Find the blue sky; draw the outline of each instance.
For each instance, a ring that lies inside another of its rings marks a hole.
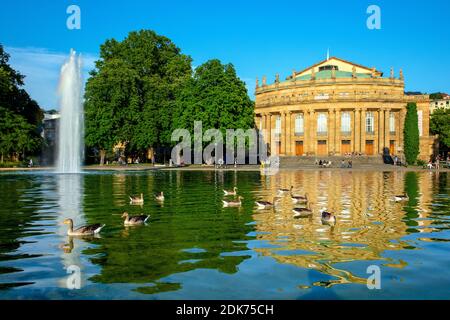
[[[255,79],[267,75],[269,81],[273,81],[275,74],[279,72],[282,79],[290,75],[293,69],[299,70],[324,59],[328,47],[331,55],[381,70],[388,74],[392,66],[397,74],[401,67],[405,73],[406,90],[428,92],[442,91],[449,92],[450,57],[450,25],[449,21],[450,1],[446,0],[411,1],[401,0],[291,1],[244,1],[185,1],[145,1],[129,0],[120,2],[99,0],[17,1],[2,1],[0,13],[0,41],[11,55],[11,64],[26,75],[26,90],[46,109],[57,108],[56,90],[60,67],[72,47],[83,54],[86,75],[98,55],[100,44],[109,38],[123,39],[132,30],[151,29],[170,38],[187,54],[192,56],[194,67],[214,57],[234,64],[241,79],[246,82],[252,97]],[[381,8],[381,30],[370,30],[366,27],[367,7],[373,3]],[[81,30],[68,30],[66,26],[67,6],[77,4],[81,10]]]

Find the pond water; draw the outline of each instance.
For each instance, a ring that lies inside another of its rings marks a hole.
[[[60,175],[49,173],[0,173],[0,299],[450,299],[450,185],[448,173],[426,172],[338,171],[283,171],[273,176],[262,176],[259,172],[211,171],[173,171],[118,172],[97,172],[74,175]],[[279,187],[287,188],[292,185],[296,194],[308,193],[315,212],[311,218],[294,219],[292,209],[294,205],[288,195],[281,199],[279,206],[272,210],[257,210],[254,201],[258,199],[271,200]],[[76,226],[88,223],[106,223],[99,238],[73,238],[66,235],[67,225],[61,224],[65,218],[72,218]],[[241,208],[222,207],[223,190],[235,187],[244,198]],[[151,214],[146,226],[124,227],[121,214],[125,211],[134,214]],[[368,290],[367,282],[369,266],[379,266],[381,281],[379,290]],[[338,221],[334,227],[322,224],[318,210],[323,207],[335,213]],[[80,289],[68,289],[68,269],[73,271],[73,265],[80,269]],[[143,192],[145,200],[143,206],[130,205],[128,195]],[[410,200],[400,203],[392,200],[393,195],[406,192]],[[165,200],[162,204],[154,201],[153,194],[164,190]]]

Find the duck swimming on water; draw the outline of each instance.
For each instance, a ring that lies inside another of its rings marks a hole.
[[[129,196],[130,200],[130,204],[143,204],[144,202],[143,193],[141,193],[140,196]]]
[[[332,225],[334,225],[336,222],[336,217],[331,213],[327,211],[325,210],[327,209],[322,209],[321,212],[321,220],[323,224]]]
[[[266,209],[271,208],[275,205],[275,201],[277,198],[278,197],[274,197],[272,202],[268,201],[259,200],[254,202],[258,205],[258,209]]]
[[[395,194],[394,199],[396,202],[409,201],[409,196],[406,194],[402,194],[404,195],[396,195]]]
[[[309,201],[306,208],[303,207],[295,208],[291,211],[295,212],[293,217],[295,218],[310,217],[313,213],[313,209],[312,211]]]
[[[164,201],[165,198],[162,190],[159,194],[155,194],[155,199],[159,201]]]
[[[240,201],[245,198],[241,197],[243,196],[238,196],[238,200],[222,200],[223,204],[224,207],[237,206],[241,206],[242,202]]]
[[[100,232],[105,225],[106,224],[95,224],[83,226],[79,227],[75,229],[73,227],[73,220],[71,219],[65,219],[62,223],[69,225],[69,228],[67,232],[67,235],[72,236],[91,236],[100,233]]]
[[[124,212],[122,215],[122,218],[124,218],[124,224],[125,226],[136,225],[141,225],[145,223],[149,218],[150,217],[149,215],[145,215],[129,216],[128,212]]]
[[[237,187],[234,187],[233,190],[226,190],[224,189],[223,191],[225,195],[237,195]]]

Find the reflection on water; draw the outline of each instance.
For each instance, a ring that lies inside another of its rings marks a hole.
[[[154,298],[192,299],[219,298],[311,299],[330,298],[448,298],[449,274],[448,268],[450,192],[448,173],[356,171],[282,171],[274,176],[260,176],[258,172],[191,172],[187,171],[103,173],[80,175],[0,174],[0,276],[0,298],[50,299],[95,298],[99,299],[120,298],[137,299]],[[286,194],[275,209],[257,210],[253,201],[258,199],[271,200],[279,188],[287,188],[292,185],[296,194],[308,194],[314,210],[313,217],[294,219],[292,209],[297,206]],[[100,238],[74,238],[66,236],[67,226],[61,223],[66,218],[72,218],[75,224],[106,223]],[[223,189],[232,189],[233,185],[244,198],[242,208],[222,208]],[[66,289],[67,268],[72,265],[80,266],[82,274],[82,287],[79,291]],[[382,290],[368,290],[366,268],[371,265],[379,265],[382,271]],[[150,214],[148,225],[124,228],[120,215],[126,209],[131,215]],[[323,207],[336,214],[337,222],[333,227],[322,224],[319,211]],[[141,206],[130,206],[127,195],[142,193],[146,202]],[[409,202],[395,202],[392,195],[405,193],[409,194]],[[153,200],[153,194],[164,190],[165,200],[163,204]],[[426,292],[420,290],[424,285],[433,289]]]

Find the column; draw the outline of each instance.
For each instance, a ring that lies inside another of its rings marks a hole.
[[[271,130],[272,126],[271,119],[272,118],[271,113],[268,113],[266,119],[267,117],[267,127],[266,125],[267,138],[268,150],[271,155],[272,152],[272,148],[271,150],[272,144],[272,134]]]
[[[311,141],[310,134],[310,126],[311,128],[310,114],[309,110],[306,110],[304,109],[300,111],[303,112],[304,126],[303,131],[304,129],[303,135],[304,153],[307,154],[311,151],[310,148],[310,139]]]
[[[285,112],[281,112],[281,138],[280,136],[281,148],[280,153],[284,155],[286,155],[286,150],[287,150],[286,146],[287,136],[287,124],[286,126],[287,113]]]
[[[361,121],[360,114],[360,110],[355,109],[354,112],[354,152],[359,152],[361,151],[360,146],[361,146],[360,127],[360,119]]]
[[[341,154],[341,143],[340,139],[341,125],[341,114],[340,109],[336,109],[335,118],[335,152],[339,154]]]
[[[378,142],[379,146],[378,149],[378,153],[383,153],[383,149],[386,145],[385,144],[385,110],[380,108],[380,109],[378,112],[378,119],[379,123],[378,130]]]
[[[328,147],[328,152],[330,152],[334,153],[335,151],[335,143],[334,139],[335,135],[335,111],[329,109],[328,114],[327,124],[327,128],[328,140],[327,139]]]
[[[390,142],[390,114],[391,110],[389,109],[385,109],[384,114],[384,146],[389,148]]]
[[[312,108],[309,112],[309,124],[310,122],[309,131],[309,152],[311,152],[315,155],[317,153],[316,150],[317,141],[316,140],[316,124],[317,126],[316,114]]]
[[[379,148],[379,129],[378,131],[380,121],[379,120],[379,110],[376,110],[374,113],[374,130],[373,134],[374,146],[374,154],[375,156],[378,152]]]
[[[292,113],[293,112],[289,111],[287,113],[287,131],[288,133],[286,143],[286,154],[289,155],[293,155],[292,152]]]
[[[366,110],[364,107],[361,111],[361,129],[361,137],[360,139],[361,143],[360,147],[361,153],[365,153],[365,149],[366,131],[366,124],[365,126],[366,118]]]
[[[317,124],[316,114],[313,108],[310,112],[310,124],[311,122],[310,130],[311,128],[310,135],[310,151],[314,153],[315,156],[317,153],[317,143],[316,139],[317,133],[317,128],[316,130]]]

